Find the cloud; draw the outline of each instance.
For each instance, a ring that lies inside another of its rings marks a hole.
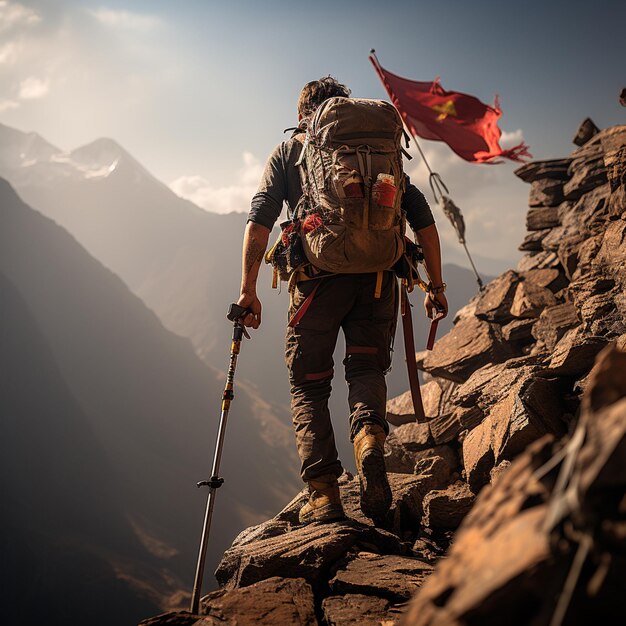
[[[472,253],[493,259],[509,260],[512,264],[519,257],[518,246],[524,238],[528,188],[512,172],[519,165],[509,161],[499,164],[474,164],[466,162],[456,155],[444,143],[421,140],[420,144],[433,171],[438,172],[449,189],[449,195],[461,209],[465,219],[468,247]],[[463,262],[465,254],[457,239],[455,232],[434,200],[429,183],[429,173],[416,149],[411,149],[415,158],[406,165],[406,169],[413,183],[424,192],[430,204],[437,223],[442,242],[445,257],[456,262]],[[511,132],[503,132],[501,144],[504,148],[519,144],[524,139],[522,129]]]
[[[13,2],[6,0],[0,0],[0,32],[7,32],[19,26],[32,25],[41,21],[41,16],[34,10],[19,3]]]
[[[0,113],[13,109],[14,109],[19,107],[19,103],[13,100],[0,100]]]
[[[12,64],[17,60],[18,56],[18,46],[17,42],[13,41],[9,41],[0,47],[0,65],[8,65]]]
[[[47,94],[49,90],[49,86],[50,82],[49,79],[41,79],[34,77],[29,77],[22,81],[21,81],[19,89],[19,97],[22,99],[36,99],[41,98]]]
[[[178,195],[193,202],[205,210],[216,213],[247,212],[250,206],[250,201],[257,189],[263,170],[263,166],[251,152],[244,152],[242,156],[243,164],[237,175],[238,185],[219,186],[198,175],[180,177],[170,184],[170,188]]]
[[[88,12],[101,24],[112,28],[144,32],[152,31],[158,28],[162,25],[162,20],[153,15],[136,13],[124,10],[115,10],[102,7]]]

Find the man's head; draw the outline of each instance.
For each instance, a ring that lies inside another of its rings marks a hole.
[[[312,114],[322,102],[330,98],[338,96],[345,97],[349,97],[351,93],[350,89],[338,82],[335,78],[329,75],[318,80],[307,83],[301,91],[298,101],[298,113],[299,119],[306,117]]]

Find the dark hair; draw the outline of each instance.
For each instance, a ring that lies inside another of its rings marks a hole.
[[[349,97],[352,91],[333,77],[329,75],[308,83],[302,89],[298,101],[298,112],[302,117],[306,117],[313,113],[320,104],[326,100],[336,96]]]

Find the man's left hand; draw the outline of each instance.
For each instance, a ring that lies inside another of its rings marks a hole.
[[[436,294],[427,293],[424,302],[424,307],[427,315],[430,319],[434,319],[436,315],[439,315],[441,320],[448,315],[448,304],[444,291]]]

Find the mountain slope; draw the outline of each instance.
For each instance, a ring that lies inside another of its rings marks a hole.
[[[188,583],[192,575],[205,497],[193,487],[197,480],[208,477],[222,391],[222,375],[199,362],[188,342],[165,330],[155,315],[112,274],[96,261],[61,228],[20,201],[6,181],[0,181],[0,268],[21,294],[51,348],[62,375],[115,469],[123,476],[123,489],[117,496],[143,543],[164,556],[168,566]],[[274,506],[282,506],[297,485],[297,463],[290,442],[290,428],[276,419],[268,406],[249,394],[240,384],[231,414],[222,468],[226,483],[219,496],[209,562],[209,569],[224,545],[239,529]],[[225,320],[221,332],[227,350],[231,330]]]

